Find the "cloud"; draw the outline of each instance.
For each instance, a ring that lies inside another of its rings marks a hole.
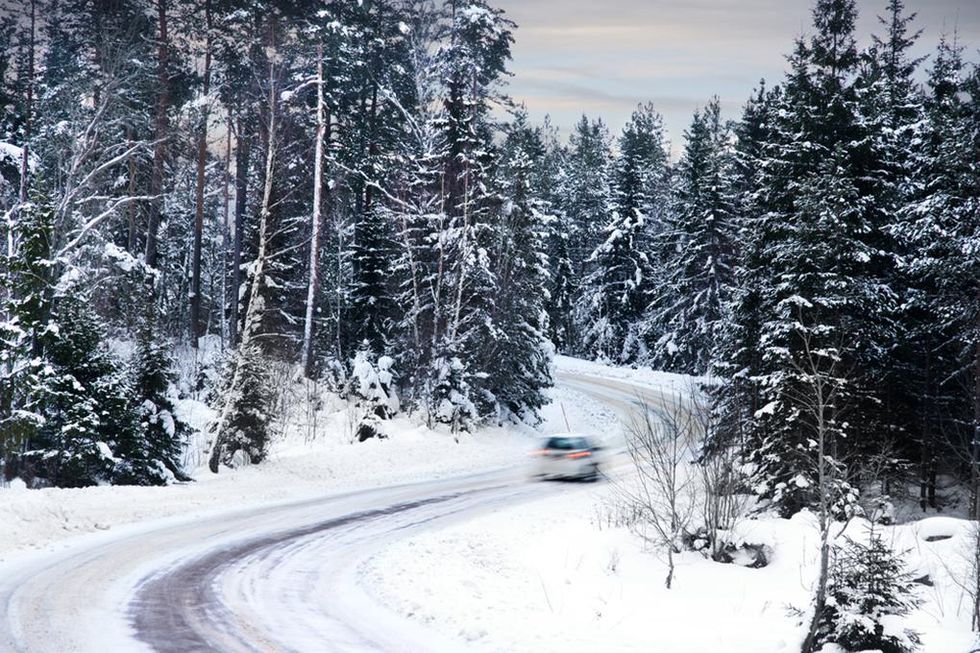
[[[715,93],[721,96],[727,116],[734,117],[761,77],[776,82],[783,78],[786,53],[790,52],[795,38],[810,29],[812,0],[577,0],[495,0],[519,26],[513,51],[511,94],[537,116],[550,113],[558,125],[571,125],[582,112],[603,115],[613,131],[620,129],[637,103],[651,99],[662,112],[674,140],[679,141],[693,111]],[[927,54],[932,51],[941,31],[957,26],[961,41],[973,48],[980,44],[980,3],[976,0],[906,0],[911,10],[919,11],[918,26],[925,29],[917,53]],[[859,31],[865,41],[878,27],[875,16],[885,11],[886,0],[859,0]]]

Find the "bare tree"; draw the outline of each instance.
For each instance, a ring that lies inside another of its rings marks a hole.
[[[842,428],[838,420],[842,405],[844,390],[848,384],[844,374],[840,347],[817,347],[813,340],[813,331],[803,327],[802,315],[797,330],[802,349],[797,356],[788,358],[797,383],[786,390],[789,399],[799,408],[801,424],[813,434],[814,444],[810,450],[817,477],[818,524],[820,543],[817,585],[815,590],[814,607],[801,653],[811,653],[816,650],[819,623],[826,608],[832,542],[843,532],[846,525],[832,535],[834,522],[832,509],[841,492],[842,468],[840,462],[831,456]]]
[[[614,485],[632,517],[629,521],[631,528],[648,543],[665,551],[668,570],[664,585],[670,590],[675,570],[674,556],[682,550],[682,541],[698,509],[697,490],[697,476],[693,474],[691,464],[701,440],[701,431],[697,419],[680,394],[676,394],[655,407],[640,397],[638,402],[640,407],[627,427],[627,447],[636,473]]]
[[[223,407],[216,426],[216,434],[209,457],[209,469],[216,474],[222,459],[232,453],[224,450],[233,437],[231,422],[244,396],[244,385],[248,382],[246,372],[246,357],[255,357],[261,355],[261,349],[256,341],[264,307],[262,292],[269,255],[270,217],[278,135],[279,87],[277,83],[279,72],[276,57],[272,55],[269,62],[268,116],[263,193],[259,214],[257,254],[250,267],[251,277],[249,287],[248,302],[234,364],[234,369]],[[275,23],[270,25],[270,39],[274,47]]]
[[[700,441],[700,458],[698,462],[700,477],[699,506],[712,559],[720,560],[727,542],[723,534],[732,530],[745,515],[748,502],[746,494],[742,492],[744,478],[741,469],[741,456],[739,448],[733,442],[722,442],[718,440],[719,425],[716,412],[708,397],[696,388],[692,388],[687,404],[695,422]]]

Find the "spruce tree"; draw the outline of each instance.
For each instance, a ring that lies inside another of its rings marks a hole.
[[[603,239],[586,261],[593,270],[585,279],[575,310],[582,329],[583,347],[590,356],[618,363],[629,363],[645,358],[646,350],[640,329],[641,318],[647,305],[655,267],[651,257],[653,234],[661,224],[668,171],[662,119],[648,104],[637,109],[619,139],[619,154],[614,167],[613,215],[603,231]]]
[[[611,167],[612,163],[611,140],[605,125],[601,120],[591,120],[583,115],[573,128],[559,178],[556,209],[566,222],[569,245],[569,265],[578,281],[574,297],[578,298],[582,280],[594,270],[594,264],[590,258],[596,247],[604,241],[603,231],[609,222],[612,210]],[[580,343],[576,340],[573,345],[574,352],[581,350]]]
[[[152,320],[148,318],[138,333],[136,347],[130,364],[131,404],[137,420],[143,454],[148,461],[146,475],[154,479],[167,480],[189,480],[180,460],[191,429],[178,415],[176,409],[177,394],[172,360],[167,347],[154,332]],[[138,479],[140,470],[132,470],[132,476]]]
[[[914,156],[913,196],[894,227],[898,236],[910,245],[901,265],[911,282],[913,304],[905,323],[915,327],[912,318],[916,318],[923,387],[923,431],[921,436],[928,465],[937,454],[935,444],[940,428],[947,429],[957,423],[962,425],[946,436],[961,460],[978,458],[973,430],[967,425],[980,423],[980,402],[977,393],[956,388],[972,388],[980,373],[980,316],[980,284],[976,283],[980,269],[977,262],[977,198],[980,194],[980,178],[975,167],[978,130],[963,78],[961,48],[943,39],[930,72],[925,124]],[[972,474],[973,499],[970,513],[976,513],[977,473]],[[952,422],[945,421],[954,414]]]
[[[856,85],[858,53],[853,34],[857,11],[852,0],[819,0],[814,9],[814,36],[797,43],[774,124],[772,142],[767,145],[761,176],[759,237],[764,248],[759,262],[760,313],[763,318],[759,377],[763,404],[752,424],[747,445],[763,496],[772,499],[784,512],[791,513],[814,500],[813,490],[818,487],[809,464],[807,429],[792,401],[803,381],[797,374],[804,342],[810,342],[814,351],[834,352],[843,359],[840,367],[855,375],[833,408],[841,431],[830,449],[841,455],[871,443],[882,428],[878,384],[894,334],[886,317],[894,309],[895,295],[879,272],[889,261],[880,214],[874,209],[874,178],[868,171],[870,139],[860,118]]]
[[[547,342],[548,319],[545,305],[549,275],[545,246],[547,207],[538,198],[541,194],[536,185],[541,180],[535,169],[543,163],[545,147],[539,130],[528,127],[526,115],[520,112],[509,129],[503,146],[498,185],[502,203],[495,228],[496,250],[494,274],[499,290],[494,306],[494,330],[489,336],[482,363],[484,369],[494,369],[494,391],[502,416],[537,421],[537,411],[548,401],[543,391],[551,385],[551,345]]]
[[[652,359],[658,367],[688,373],[703,374],[716,369],[718,353],[733,287],[736,193],[729,129],[721,120],[719,100],[715,97],[703,110],[696,113],[686,137],[685,153],[675,172],[675,203],[662,239],[661,279],[648,317],[654,333],[661,334],[652,348]]]
[[[916,594],[916,585],[904,565],[900,554],[888,547],[880,535],[872,531],[867,544],[848,538],[836,553],[828,590],[830,599],[820,621],[819,642],[833,643],[850,651],[876,650],[885,653],[911,653],[919,649],[921,642],[919,634],[910,629],[900,629],[895,626],[895,620],[907,615],[915,609],[921,601]]]

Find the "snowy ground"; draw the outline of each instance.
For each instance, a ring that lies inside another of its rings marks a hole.
[[[769,566],[759,569],[715,563],[693,552],[680,555],[672,590],[665,589],[666,562],[613,519],[617,478],[597,486],[568,484],[560,494],[394,543],[359,570],[376,599],[411,619],[467,644],[467,650],[502,652],[616,652],[701,653],[711,651],[796,653],[804,633],[796,609],[806,609],[812,596],[818,549],[815,520],[803,513],[790,520],[767,518],[743,522],[738,531],[742,541],[765,545],[773,552]],[[924,604],[903,625],[921,633],[925,653],[968,653],[977,640],[970,630],[970,600],[962,586],[969,576],[972,524],[960,519],[935,517],[883,531],[887,541],[900,552],[914,577],[928,577],[919,594]],[[558,362],[563,372],[586,374],[665,390],[690,388],[688,378],[645,370],[620,370],[565,358]],[[557,392],[565,404],[578,408],[572,430],[608,430],[611,421],[594,394],[571,393],[567,388]],[[845,534],[856,539],[867,535],[867,522],[854,521]],[[614,476],[627,473],[621,464]]]

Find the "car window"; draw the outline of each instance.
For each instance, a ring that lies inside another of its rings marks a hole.
[[[546,445],[547,449],[568,450],[585,449],[589,448],[589,444],[585,438],[575,437],[554,437],[549,439]]]

